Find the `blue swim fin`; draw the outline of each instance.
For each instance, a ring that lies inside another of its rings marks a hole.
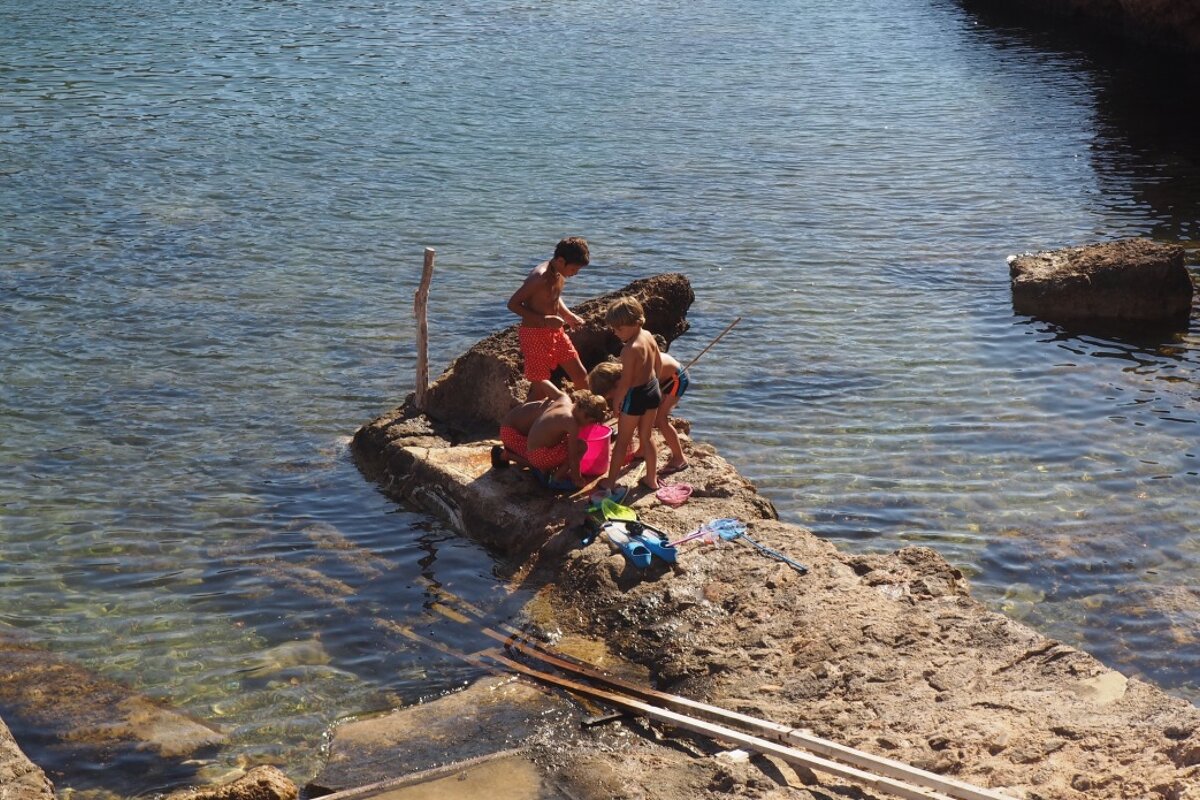
[[[638,568],[643,569],[649,566],[652,556],[651,551],[644,542],[639,539],[630,537],[626,531],[625,523],[614,521],[609,521],[604,524],[601,529],[610,542],[619,548],[629,563]]]

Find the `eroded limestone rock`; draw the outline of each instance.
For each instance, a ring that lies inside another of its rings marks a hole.
[[[689,502],[675,509],[638,490],[627,501],[642,519],[676,538],[717,517],[737,517],[747,523],[750,537],[810,567],[804,576],[743,541],[684,544],[677,564],[638,569],[600,540],[582,546],[579,538],[587,491],[568,496],[550,494],[519,469],[491,469],[485,440],[463,441],[410,409],[399,409],[360,428],[352,444],[358,462],[392,494],[422,505],[464,534],[491,544],[502,554],[514,583],[541,589],[529,618],[558,641],[574,637],[602,641],[604,650],[644,668],[656,687],[760,717],[1019,797],[1067,800],[1184,800],[1200,792],[1200,710],[1141,681],[1117,674],[1092,657],[989,610],[972,597],[965,577],[931,548],[909,547],[887,555],[848,555],[801,527],[780,523],[771,504],[710,446],[683,439],[690,468],[672,478],[694,486]],[[758,759],[739,765],[708,757],[692,742],[663,747],[644,736],[620,736],[621,725],[531,746],[534,762],[572,797],[638,796],[654,800],[682,800],[733,795],[760,800],[781,797],[789,778]],[[839,781],[812,772],[802,779],[818,787],[813,796],[851,794]],[[621,483],[635,486],[643,466],[633,466]],[[881,797],[855,788],[853,796]]]
[[[53,786],[43,771],[31,762],[19,748],[7,726],[0,719],[0,800],[52,800],[54,793]]]
[[[515,325],[479,342],[457,360],[429,388],[426,411],[429,417],[457,429],[470,431],[494,429],[509,410],[527,396],[528,382],[523,379],[523,364]],[[619,353],[620,343],[604,323],[604,313],[610,303],[619,297],[634,296],[642,303],[646,314],[646,328],[672,341],[687,330],[686,313],[694,300],[694,294],[686,277],[680,274],[664,274],[633,282],[613,293],[589,300],[571,309],[586,320],[582,327],[569,334],[586,368],[590,368],[612,354]]]
[[[277,768],[269,765],[262,765],[253,768],[239,778],[227,784],[209,787],[200,787],[174,792],[167,796],[167,800],[296,800],[299,794],[295,783]]]
[[[1184,251],[1180,246],[1161,244],[1145,239],[1128,240],[1010,257],[1009,261],[1014,310],[1054,322],[1128,326],[1185,326],[1191,312],[1193,286],[1184,262]]]

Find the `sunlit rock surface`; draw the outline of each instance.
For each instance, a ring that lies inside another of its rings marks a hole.
[[[277,768],[265,764],[252,769],[238,779],[222,785],[189,789],[175,792],[167,796],[166,800],[297,800],[298,790],[295,784]]]
[[[689,469],[668,479],[690,483],[694,495],[678,509],[661,504],[651,492],[635,491],[627,501],[643,520],[679,537],[718,517],[735,517],[747,523],[750,538],[808,566],[804,575],[743,539],[682,545],[678,564],[637,569],[602,540],[581,544],[587,494],[553,495],[517,468],[492,469],[488,459],[489,434],[473,440],[403,406],[361,427],[351,445],[362,470],[395,497],[420,505],[463,534],[486,542],[504,557],[501,568],[513,584],[538,591],[523,624],[558,642],[573,636],[603,642],[603,649],[643,667],[656,687],[818,734],[853,747],[1031,800],[1193,800],[1200,796],[1200,709],[989,609],[972,597],[966,577],[930,548],[909,547],[890,554],[849,555],[801,527],[782,523],[767,500],[711,447],[684,437]],[[815,773],[801,776],[758,759],[732,763],[690,741],[628,734],[632,722],[581,733],[569,726],[548,732],[528,748],[534,764],[572,797],[638,797],[672,800],[724,797],[769,798],[879,795]],[[621,481],[634,486],[645,468],[635,464]],[[399,745],[393,757],[403,761],[408,746]]]
[[[1193,286],[1184,262],[1183,248],[1141,238],[1110,243],[1013,256],[1009,259],[1014,311],[1042,319],[1069,324],[1089,324],[1127,326],[1186,326],[1191,312]]]
[[[6,725],[0,720],[0,800],[51,800],[54,796],[53,786],[42,770],[32,763],[19,748]]]

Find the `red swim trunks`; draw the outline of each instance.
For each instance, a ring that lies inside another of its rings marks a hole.
[[[564,363],[579,358],[577,351],[563,329],[527,327],[523,325],[518,328],[519,345],[524,358],[524,374],[526,379],[532,382],[548,380],[554,369]]]
[[[544,472],[549,472],[556,469],[566,461],[568,456],[568,446],[565,438],[559,444],[552,447],[541,448],[528,452],[527,438],[514,428],[502,425],[499,432],[500,438],[506,449],[528,461],[533,467]]]

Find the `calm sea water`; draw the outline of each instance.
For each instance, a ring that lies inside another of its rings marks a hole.
[[[857,551],[928,544],[965,570],[983,601],[1194,702],[1200,698],[1200,544],[1195,536],[1200,510],[1200,329],[1144,341],[1074,334],[1012,314],[1005,256],[1015,252],[1143,234],[1196,246],[1200,232],[1200,87],[1133,54],[1103,55],[1062,34],[1030,34],[946,0],[763,2],[505,2],[430,4],[398,0],[203,3],[0,1],[0,619],[57,653],[226,730],[230,739],[202,778],[261,761],[281,763],[301,782],[319,767],[326,728],[336,720],[447,690],[470,672],[381,635],[371,621],[419,614],[432,581],[479,599],[502,595],[487,552],[386,501],[352,466],[345,445],[354,429],[410,392],[414,365],[411,302],[425,245],[439,249],[430,323],[435,366],[512,320],[503,304],[526,270],[568,233],[588,236],[595,260],[567,289],[577,301],[660,271],[684,271],[694,283],[693,331],[673,351],[689,358],[736,314],[745,322],[699,363],[681,413],[773,499],[783,516]],[[30,748],[63,786],[147,793],[170,783],[129,763],[70,763]]]

